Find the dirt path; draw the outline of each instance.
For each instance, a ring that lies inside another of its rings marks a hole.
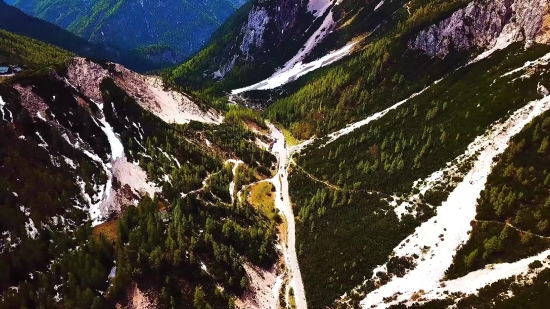
[[[287,244],[282,246],[286,265],[289,271],[290,283],[294,291],[297,309],[306,309],[307,307],[304,288],[298,261],[296,250],[295,227],[295,220],[288,191],[288,166],[287,162],[289,157],[288,147],[285,147],[285,142],[284,135],[273,124],[268,124],[273,138],[278,139],[273,148],[273,153],[277,156],[279,163],[279,169],[276,175],[270,180],[274,185],[276,189],[276,195],[275,204],[276,208],[280,210],[286,219],[288,228],[287,235]]]

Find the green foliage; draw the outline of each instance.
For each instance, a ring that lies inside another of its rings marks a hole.
[[[437,78],[445,75],[451,68],[464,61],[464,55],[455,53],[442,60],[432,59],[421,53],[410,51],[407,46],[407,42],[417,31],[438,20],[468,2],[463,0],[447,1],[438,0],[416,2],[411,9],[412,15],[408,14],[404,4],[393,3],[393,10],[386,9],[381,13],[397,17],[385,26],[372,38],[367,39],[366,48],[345,61],[334,64],[302,79],[294,85],[286,86],[291,91],[289,95],[278,100],[268,108],[267,113],[269,118],[280,122],[291,129],[293,135],[304,140],[313,135],[321,136],[352,121],[365,117],[409,96]],[[373,19],[379,21],[380,16],[374,13],[365,24],[367,28]],[[356,22],[363,23],[364,19]]]
[[[433,85],[423,93],[411,99],[398,109],[389,111],[384,117],[356,130],[321,148],[308,150],[299,158],[300,165],[321,179],[325,179],[340,186],[351,187],[355,183],[361,182],[363,188],[381,191],[386,193],[397,192],[408,193],[414,180],[424,178],[464,152],[468,144],[484,132],[489,125],[530,101],[541,97],[536,93],[537,81],[532,79],[515,80],[512,84],[513,76],[502,78],[500,76],[513,68],[520,66],[528,59],[536,59],[549,50],[544,46],[538,46],[525,52],[517,44],[506,50],[496,53],[492,57],[453,72],[438,84]],[[338,158],[340,165],[325,164],[325,160]],[[540,81],[544,83],[549,76],[542,74]]]
[[[244,108],[237,105],[231,105],[228,111],[226,112],[224,122],[225,122],[231,125],[241,125],[241,122],[249,122],[253,123],[262,129],[267,130],[268,128],[260,112],[248,108]]]
[[[379,195],[338,191],[327,188],[311,179],[300,171],[294,171],[290,177],[290,193],[295,204],[295,213],[298,214],[296,226],[297,251],[308,304],[312,308],[325,308],[341,295],[362,283],[364,274],[371,274],[375,267],[384,263],[394,247],[414,229],[416,223],[409,214],[400,220],[390,208],[387,202],[381,201]]]
[[[73,55],[66,51],[61,49],[36,40],[0,30],[0,63],[29,66],[29,68],[38,69],[48,66],[62,63]]]
[[[114,296],[120,294],[130,281],[150,280],[159,282],[163,280],[193,284],[194,294],[186,294],[187,289],[177,288],[166,291],[165,299],[174,298],[176,303],[182,306],[194,306],[199,309],[208,306],[215,308],[225,307],[230,302],[228,293],[241,294],[247,286],[246,275],[242,264],[245,258],[253,263],[267,266],[274,262],[276,256],[273,245],[276,230],[274,225],[262,219],[252,208],[218,204],[208,205],[193,194],[184,199],[177,198],[172,206],[169,223],[164,223],[160,217],[158,207],[160,201],[145,198],[137,208],[130,208],[120,220],[125,229],[120,229],[120,239],[129,239],[128,245],[117,245],[117,273],[109,294]],[[226,292],[220,294],[215,283],[223,287]]]
[[[458,251],[453,264],[447,272],[448,276],[452,278],[458,277],[491,263],[502,262],[513,262],[539,252],[547,248],[550,242],[550,238],[545,238],[550,235],[548,223],[550,219],[550,193],[545,182],[549,174],[550,159],[546,146],[550,133],[550,112],[546,112],[529,123],[519,134],[513,137],[507,150],[498,158],[498,162],[490,175],[478,201],[476,218],[480,221],[474,228],[467,244]]]
[[[40,67],[64,60],[68,57],[73,56],[72,53],[82,56],[108,60],[120,63],[132,69],[140,71],[145,71],[159,68],[154,63],[142,57],[139,53],[123,50],[117,47],[103,44],[93,44],[74,34],[57,26],[40,19],[29,16],[17,9],[0,1],[0,28],[15,34],[35,39],[45,43],[37,46],[38,43],[24,37],[23,42],[26,48],[20,50],[22,57],[17,58],[17,52],[15,55],[18,64],[24,64],[34,68]],[[0,44],[0,51],[5,48],[13,50],[13,48],[9,48],[10,44]],[[48,7],[41,7],[36,11],[47,12]],[[70,52],[59,50],[44,44],[50,44]],[[70,9],[83,8],[78,4],[73,4]],[[27,54],[29,53],[35,54],[31,59]],[[58,3],[67,4],[67,1],[58,1]],[[37,1],[44,5],[46,1]],[[0,52],[0,62],[2,62],[2,55]],[[64,14],[72,14],[65,11]],[[16,42],[16,46],[22,44]],[[62,18],[59,14],[57,17]]]
[[[149,69],[160,69],[183,60],[199,50],[204,43],[222,22],[241,5],[240,0],[220,0],[204,2],[182,1],[170,1],[163,5],[153,2],[146,2],[119,0],[70,0],[66,1],[54,0],[18,0],[15,6],[29,14],[67,29],[66,33],[76,37],[80,37],[90,41],[100,43],[105,50],[110,49],[112,54],[118,53],[125,54],[123,58],[130,56],[142,59],[141,67],[145,69],[145,64],[154,64]],[[159,48],[151,49],[152,45],[169,47],[170,53],[158,54]],[[111,45],[107,49],[104,43]],[[127,33],[131,28],[131,36]],[[135,65],[141,65],[136,60]]]

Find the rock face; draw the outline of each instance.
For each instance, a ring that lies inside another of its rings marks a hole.
[[[246,62],[251,62],[263,57],[269,52],[287,50],[291,41],[295,42],[306,36],[306,31],[296,31],[297,26],[300,22],[309,23],[311,19],[311,14],[307,10],[308,1],[292,0],[277,0],[273,2],[259,0],[249,10],[247,18],[240,26],[240,32],[233,43],[226,48],[226,55],[215,72],[211,73],[213,78],[223,78],[227,72],[231,71],[236,64]]]
[[[420,32],[408,45],[410,49],[423,51],[430,56],[444,57],[452,50],[463,50],[477,47],[490,49],[517,41],[534,41],[547,44],[550,39],[549,32],[550,27],[549,0],[505,0],[483,1],[472,1],[464,8],[457,11],[450,17]]]

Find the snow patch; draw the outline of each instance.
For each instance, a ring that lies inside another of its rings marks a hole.
[[[8,121],[11,121],[7,119],[5,113],[4,114],[4,109],[6,110],[9,115],[9,118],[13,120],[13,115],[9,109],[5,106],[6,104],[2,97],[0,95],[0,112],[2,115],[2,120],[10,122]]]
[[[332,0],[309,0],[307,8],[308,8],[308,11],[312,13],[316,18],[322,16],[326,11],[332,4]]]
[[[205,264],[201,261],[201,269],[207,273],[209,274],[209,273]]]
[[[470,223],[476,216],[476,201],[485,184],[494,162],[494,158],[505,151],[512,136],[516,135],[526,125],[537,116],[550,109],[550,95],[539,100],[533,101],[518,110],[508,119],[502,123],[497,123],[484,135],[477,138],[468,148],[479,148],[481,151],[473,167],[460,184],[450,194],[447,200],[437,210],[437,215],[426,222],[416,229],[413,235],[404,240],[393,250],[397,256],[412,256],[416,254],[424,258],[416,260],[417,266],[403,277],[399,278],[394,278],[387,284],[368,294],[361,304],[363,308],[370,308],[374,305],[378,308],[385,308],[403,301],[409,301],[415,292],[420,290],[431,291],[438,289],[440,284],[439,280],[443,278],[446,270],[451,264],[457,247],[469,240]],[[499,277],[504,278],[511,275],[500,271],[498,276],[478,276],[479,286],[483,286]],[[383,302],[386,297],[393,297],[391,301]],[[439,234],[443,234],[444,241],[440,240]]]
[[[38,118],[47,123],[48,122],[41,114],[39,110],[37,113],[36,112]]]
[[[262,90],[273,89],[295,80],[300,77],[308,73],[335,62],[348,55],[355,43],[350,43],[345,46],[309,63],[302,63],[303,59],[325,38],[334,24],[333,13],[331,10],[323,20],[323,22],[309,38],[304,45],[293,58],[286,62],[284,66],[275,72],[271,77],[250,86],[232,90],[230,94],[236,94],[252,90]],[[317,11],[313,14],[317,17],[322,16],[332,5],[330,1],[326,0],[311,0],[308,4],[308,9],[310,12]]]
[[[267,79],[253,85],[238,89],[232,90],[231,94],[237,94],[248,91],[255,90],[264,90],[273,89],[279,87],[295,80],[300,77],[320,68],[331,64],[341,59],[349,54],[352,48],[356,43],[352,43],[328,54],[323,57],[309,63],[304,64],[300,61],[287,70],[279,70],[272,76]]]
[[[233,178],[229,186],[229,192],[231,197],[232,203],[233,204],[234,203],[234,199],[235,181],[234,183],[237,167],[238,169],[239,164],[243,164],[244,162],[240,160],[229,159],[224,163],[231,163],[234,165],[232,170]]]
[[[29,238],[35,239],[36,238],[38,234],[38,230],[37,230],[33,221],[30,217],[29,220],[29,222],[26,222],[25,225],[25,229]]]
[[[0,112],[2,115],[2,120],[8,121],[5,117],[4,111],[5,105],[6,103],[4,102],[2,97],[0,95]]]
[[[43,142],[39,144],[38,145],[38,146],[43,147],[45,150],[47,146],[48,148],[48,145],[42,137],[39,132],[36,132],[36,134],[40,139]]]
[[[385,0],[381,0],[383,1],[380,1],[374,9],[374,11],[376,11],[384,4]]]
[[[115,266],[114,265],[110,271],[109,276],[108,274],[108,279],[112,279],[113,278],[116,276],[117,267]]]
[[[98,120],[102,124],[101,128],[107,137],[110,145],[111,151],[111,160],[115,160],[124,156],[124,147],[120,140],[119,139],[115,134],[113,129],[110,124],[106,121],[104,117]]]
[[[65,156],[62,156],[66,164],[70,166],[72,169],[76,169],[76,165],[73,160]]]
[[[19,210],[25,214],[25,216],[29,217],[31,213],[29,208],[24,207],[26,206],[21,205],[19,208],[21,209]]]

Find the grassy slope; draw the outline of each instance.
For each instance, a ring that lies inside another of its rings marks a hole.
[[[275,196],[273,184],[269,182],[261,182],[250,187],[250,195],[249,202],[260,210],[267,218],[273,219],[275,215],[275,207],[274,209],[275,201]]]

